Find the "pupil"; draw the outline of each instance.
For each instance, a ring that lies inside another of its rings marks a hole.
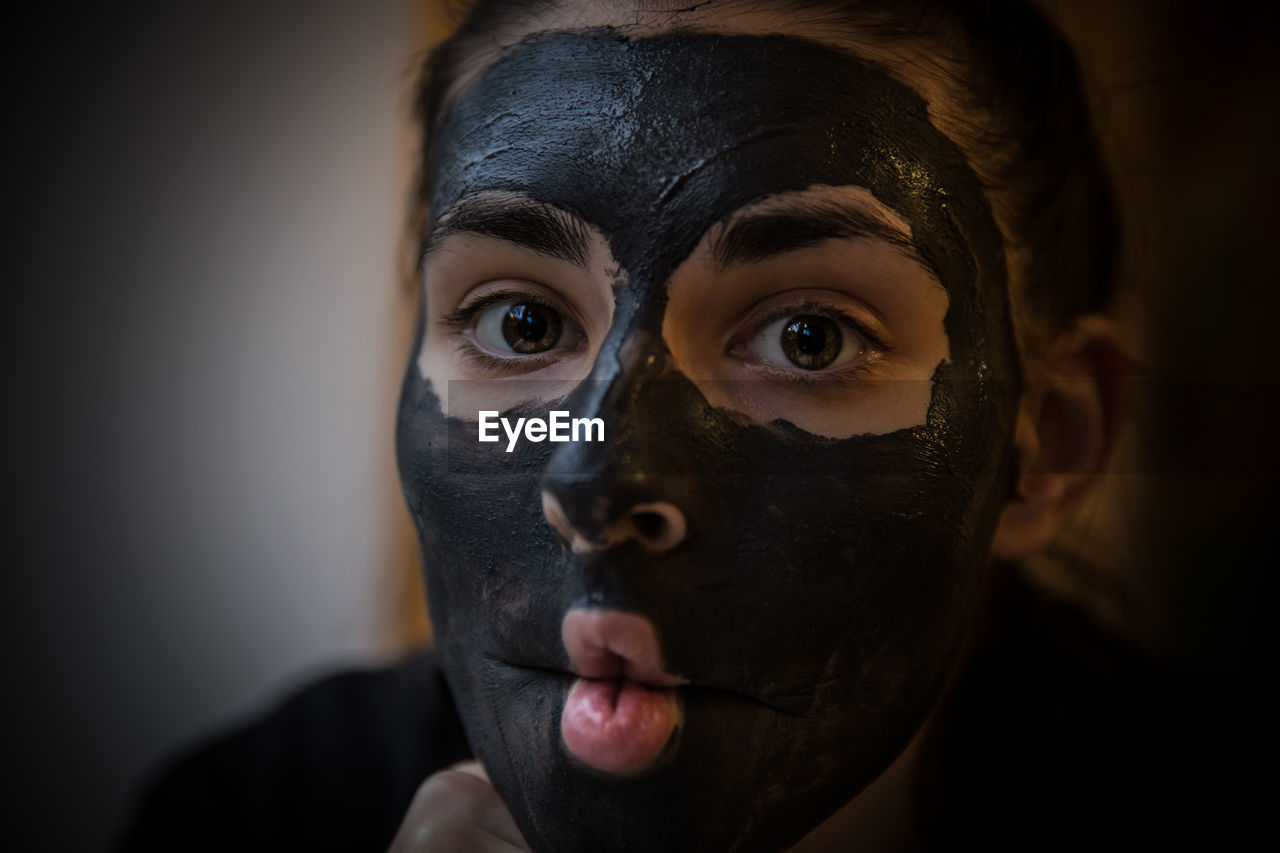
[[[553,310],[543,305],[526,303],[513,305],[502,318],[502,334],[508,345],[517,353],[526,354],[542,352],[551,348],[559,341],[562,325],[559,315]]]
[[[831,364],[839,354],[841,347],[841,335],[833,320],[818,315],[805,315],[793,318],[782,330],[781,341],[783,352],[791,362],[806,370],[818,370]]]
[[[546,334],[548,325],[545,318],[528,306],[520,305],[512,308],[512,314],[516,319],[517,336],[526,341],[536,342],[541,340]]]
[[[796,325],[799,327],[797,335],[797,345],[800,351],[807,355],[817,355],[825,348],[826,340],[826,335],[824,331],[806,322],[802,321]]]

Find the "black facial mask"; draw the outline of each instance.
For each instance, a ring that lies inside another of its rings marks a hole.
[[[915,92],[844,52],[788,37],[669,35],[632,41],[600,31],[532,37],[489,70],[450,112],[429,165],[434,217],[476,192],[515,191],[559,208],[600,229],[625,276],[592,376],[555,405],[524,406],[510,417],[561,410],[606,421],[606,443],[479,444],[474,412],[449,416],[411,358],[399,412],[398,451],[403,487],[420,536],[435,634],[470,742],[535,850],[777,850],[793,842],[872,781],[901,751],[934,706],[982,590],[990,539],[1009,481],[1017,374],[1000,237],[977,179],[956,147],[929,123],[925,103]],[[780,421],[762,425],[712,405],[675,367],[661,335],[668,279],[710,227],[752,201],[816,185],[865,187],[911,225],[914,247],[948,291],[949,360],[937,369],[926,423],[887,434],[829,440]],[[574,606],[643,614],[655,628],[669,672],[684,676],[682,726],[659,762],[645,773],[618,779],[585,768],[566,751],[559,725],[570,683],[560,625]],[[573,553],[543,518],[542,488],[554,494],[574,524],[589,537],[637,502],[667,501],[683,511],[689,531],[681,546],[658,554],[633,541],[590,553]]]

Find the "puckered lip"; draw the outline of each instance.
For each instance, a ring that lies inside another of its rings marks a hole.
[[[579,678],[606,680],[627,680],[650,687],[665,688],[701,693],[730,700],[751,702],[776,713],[791,716],[799,716],[810,703],[806,698],[803,704],[788,698],[763,696],[710,679],[690,678],[662,673],[622,672],[599,667],[579,666],[577,670],[559,665],[523,660],[510,656],[485,652],[482,656],[490,663],[506,668],[523,671],[531,676],[551,678],[564,681],[567,685]]]
[[[605,681],[625,681],[651,687],[666,688],[688,684],[688,678],[667,671],[662,647],[653,623],[643,615],[614,609],[582,607],[573,607],[564,615],[561,625],[561,638],[570,671],[586,679]]]
[[[570,667],[568,673],[582,678],[596,680],[626,680],[650,687],[663,688],[686,686],[691,683],[689,679],[635,665],[633,661],[622,661],[610,662],[603,659],[595,659]]]

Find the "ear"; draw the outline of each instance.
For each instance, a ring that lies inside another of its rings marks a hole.
[[[1082,315],[1044,353],[1029,361],[1014,437],[1018,463],[1018,475],[1013,494],[1003,509],[992,544],[992,557],[1001,560],[1021,560],[1044,550],[1074,517],[1095,478],[1105,465],[1116,436],[1123,374],[1128,363],[1121,336],[1112,321],[1100,315]]]

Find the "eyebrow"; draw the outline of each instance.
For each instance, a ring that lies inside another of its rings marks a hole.
[[[861,206],[817,199],[789,199],[758,212],[742,214],[729,222],[711,244],[712,255],[722,270],[736,263],[754,263],[789,252],[811,247],[830,239],[866,238],[879,240],[896,248],[910,260],[924,267],[932,275],[936,274],[919,254],[910,237],[882,216]]]
[[[453,234],[466,233],[495,238],[538,253],[566,261],[583,268],[588,267],[589,243],[586,227],[580,220],[551,206],[527,197],[503,194],[466,197],[444,213],[424,243],[423,258],[439,247],[444,238]]]

